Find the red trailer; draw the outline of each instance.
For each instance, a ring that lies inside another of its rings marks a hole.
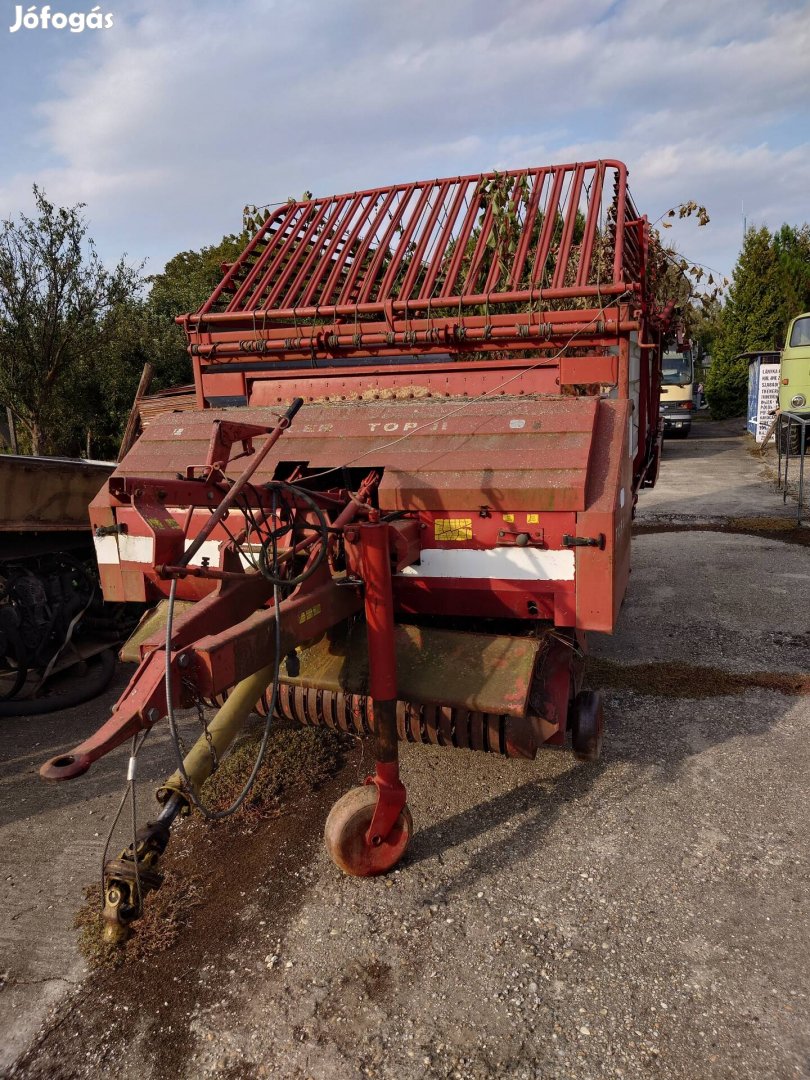
[[[91,508],[101,578],[107,599],[162,602],[162,628],[139,638],[140,666],[105,726],[79,746],[42,767],[53,781],[78,776],[104,753],[167,717],[174,734],[174,709],[224,701],[195,748],[179,764],[162,789],[163,813],[107,871],[107,918],[114,937],[140,912],[142,891],[160,883],[155,867],[174,817],[188,808],[254,708],[375,738],[376,769],[366,784],[338,801],[327,823],[327,845],[336,863],[350,874],[383,873],[401,857],[413,828],[397,763],[398,739],[532,758],[541,745],[571,743],[576,755],[591,761],[599,754],[603,716],[598,694],[580,690],[587,631],[613,631],[629,575],[631,518],[638,490],[655,482],[660,450],[659,393],[660,344],[668,313],[655,310],[647,265],[649,226],[630,200],[623,163],[601,161],[414,183],[284,204],[273,211],[199,311],[181,317],[194,367],[197,409],[155,418],[118,467]]]

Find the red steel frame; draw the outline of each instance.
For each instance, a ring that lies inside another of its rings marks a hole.
[[[404,362],[421,358],[422,378],[430,389],[446,373],[456,389],[444,393],[485,394],[503,380],[507,367],[519,368],[522,361],[505,359],[511,351],[536,357],[525,392],[560,393],[563,386],[615,384],[620,399],[629,396],[629,343],[632,334],[642,350],[658,346],[647,280],[648,231],[627,190],[627,171],[623,163],[610,159],[393,185],[334,197],[286,203],[273,211],[199,311],[177,319],[187,333],[200,408],[219,404],[288,402],[294,392],[307,400],[339,398],[370,379],[384,389],[404,385],[421,366]],[[632,478],[636,490],[655,463],[657,441],[658,365],[641,364],[637,411],[639,446]],[[425,366],[424,357],[448,355],[451,371]],[[397,358],[394,367],[363,365],[364,358]],[[472,358],[491,352],[488,368]],[[547,355],[546,373],[536,369]]]

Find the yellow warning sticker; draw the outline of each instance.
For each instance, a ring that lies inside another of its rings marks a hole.
[[[503,522],[508,523],[514,523],[515,517],[513,513],[504,513],[502,518]]]
[[[145,519],[146,521],[153,529],[158,531],[164,528],[175,529],[180,529],[181,527],[179,523],[174,519],[169,517],[166,518],[150,517]]]
[[[312,607],[307,609],[300,614],[299,619],[300,624],[310,620],[320,614],[322,609],[320,603]]]
[[[531,514],[527,514],[527,524],[539,524],[539,514],[535,514],[529,513]]]
[[[434,540],[439,541],[460,541],[472,539],[472,518],[456,518],[454,519],[436,519],[434,523]]]

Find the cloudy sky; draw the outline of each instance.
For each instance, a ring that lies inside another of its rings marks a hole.
[[[4,104],[0,145],[0,216],[9,216],[30,205],[30,185],[36,181],[60,204],[83,201],[102,254],[111,261],[123,252],[155,272],[178,250],[202,246],[238,229],[244,203],[267,204],[307,190],[328,194],[397,181],[615,156],[627,162],[636,204],[653,219],[683,199],[706,204],[712,219],[709,227],[677,226],[672,234],[684,254],[722,272],[730,272],[740,245],[743,211],[750,225],[810,222],[810,0],[258,0],[103,0],[102,10],[114,14],[114,28],[105,31],[7,30],[16,20],[16,4],[0,0],[0,84]],[[92,0],[54,0],[52,11],[89,11]]]

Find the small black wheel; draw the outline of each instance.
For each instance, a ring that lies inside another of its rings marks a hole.
[[[595,691],[586,690],[577,694],[571,706],[571,723],[572,745],[574,754],[580,761],[595,762],[600,758],[603,735],[604,717],[601,695]]]

